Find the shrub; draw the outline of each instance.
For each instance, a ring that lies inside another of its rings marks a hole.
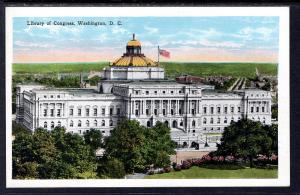
[[[181,171],[182,168],[181,165],[177,164],[176,165],[174,168],[175,171]]]
[[[188,169],[192,166],[190,162],[188,161],[183,161],[181,167],[183,169]]]
[[[162,174],[165,173],[164,169],[160,169],[158,172],[158,174]]]
[[[202,159],[204,162],[211,161],[212,158],[211,157],[209,154],[207,154],[203,156]]]
[[[154,171],[152,170],[150,171],[148,171],[148,175],[154,175]]]
[[[204,161],[201,159],[196,159],[195,161],[194,159],[193,165],[197,166],[201,166],[199,165],[203,164]]]
[[[229,163],[233,163],[235,160],[234,156],[230,155],[225,157],[225,162]]]
[[[171,171],[171,167],[167,166],[169,167],[164,167],[165,174],[166,173],[172,172]]]

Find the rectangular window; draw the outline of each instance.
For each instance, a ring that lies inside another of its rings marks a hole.
[[[255,112],[254,111],[254,107],[251,107],[251,113]]]
[[[60,117],[61,115],[61,109],[57,109],[57,116]]]
[[[149,95],[149,91],[146,91],[146,95]]]
[[[205,106],[203,109],[203,113],[206,114],[207,112],[207,108]]]
[[[231,107],[231,113],[234,113],[234,107]]]
[[[103,115],[105,115],[105,108],[102,108],[101,113]]]
[[[73,116],[73,109],[70,109],[69,111],[69,115],[72,116]]]
[[[113,115],[113,108],[110,108],[110,115]]]
[[[78,112],[78,116],[81,116],[81,109],[79,107]]]
[[[154,91],[154,94],[157,95],[157,91]]]
[[[157,115],[158,115],[157,109],[154,109],[154,114]]]
[[[217,113],[220,114],[221,108],[219,107],[217,107]]]
[[[240,114],[241,110],[241,107],[238,107],[238,111]]]
[[[259,107],[256,107],[256,112],[259,112]]]
[[[94,108],[94,112],[93,110],[94,113],[94,116],[97,116],[97,108]]]
[[[43,116],[46,117],[47,115],[47,109],[44,109],[44,111]]]
[[[214,108],[212,106],[210,109],[210,114],[213,114],[214,112]]]
[[[227,114],[228,112],[228,108],[226,107],[224,107],[224,113]]]
[[[53,117],[54,115],[54,109],[50,109],[50,116]]]
[[[265,112],[265,107],[262,107],[262,112]]]
[[[149,109],[146,109],[146,115],[149,115]]]
[[[194,109],[190,110],[192,111],[192,115],[195,115],[195,110]]]
[[[89,116],[89,109],[87,107],[86,112],[86,116]]]
[[[120,115],[120,108],[117,108],[117,115]]]

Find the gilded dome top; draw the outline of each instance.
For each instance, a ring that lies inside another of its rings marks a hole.
[[[136,40],[130,40],[127,44],[127,46],[133,46],[133,47],[137,46],[141,47],[141,45],[140,41]]]
[[[126,48],[126,53],[123,54],[123,56],[114,61],[111,65],[112,66],[120,66],[124,67],[131,66],[137,66],[141,67],[150,66],[158,66],[158,64],[153,61],[145,56],[145,55],[141,53],[141,42],[135,39],[135,34],[133,34],[133,39],[128,42]]]
[[[142,55],[137,55],[139,56],[123,56],[118,59],[115,61],[114,61],[112,65],[115,66],[147,66],[157,66],[157,64],[155,62],[148,58]]]

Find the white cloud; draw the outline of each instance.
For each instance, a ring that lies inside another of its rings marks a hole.
[[[125,29],[120,27],[113,27],[112,29],[112,33],[115,34],[124,34],[129,32]]]
[[[147,41],[143,41],[142,44],[143,47],[153,47],[156,45],[152,43],[153,42]]]
[[[158,31],[158,28],[150,27],[145,26],[144,28],[147,32],[149,34],[153,34],[158,33],[159,29]]]
[[[28,48],[49,48],[53,47],[53,45],[45,43],[35,43],[31,42],[19,41],[15,41],[14,43],[16,46]]]
[[[241,29],[237,35],[234,35],[235,37],[239,37],[249,39],[247,40],[255,38],[263,40],[269,40],[273,37],[271,36],[274,31],[274,29],[265,27],[261,27],[257,28],[246,27],[246,28]]]

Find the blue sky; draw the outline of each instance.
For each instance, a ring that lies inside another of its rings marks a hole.
[[[279,35],[279,17],[234,17],[133,17],[111,18],[107,17],[79,18],[70,17],[32,18],[14,18],[13,23],[13,42],[14,62],[64,62],[87,61],[111,61],[120,56],[125,52],[125,46],[128,40],[132,39],[132,33],[136,33],[136,38],[141,41],[143,53],[148,56],[156,60],[158,44],[161,48],[168,50],[171,54],[171,58],[161,60],[176,61],[220,61],[225,62],[230,61],[277,62]],[[54,21],[65,22],[73,21],[76,25],[80,20],[87,21],[113,22],[121,21],[122,25],[89,26],[67,26],[53,25]],[[52,25],[36,26],[38,25],[27,25],[27,21],[41,21],[46,22],[51,21]]]

